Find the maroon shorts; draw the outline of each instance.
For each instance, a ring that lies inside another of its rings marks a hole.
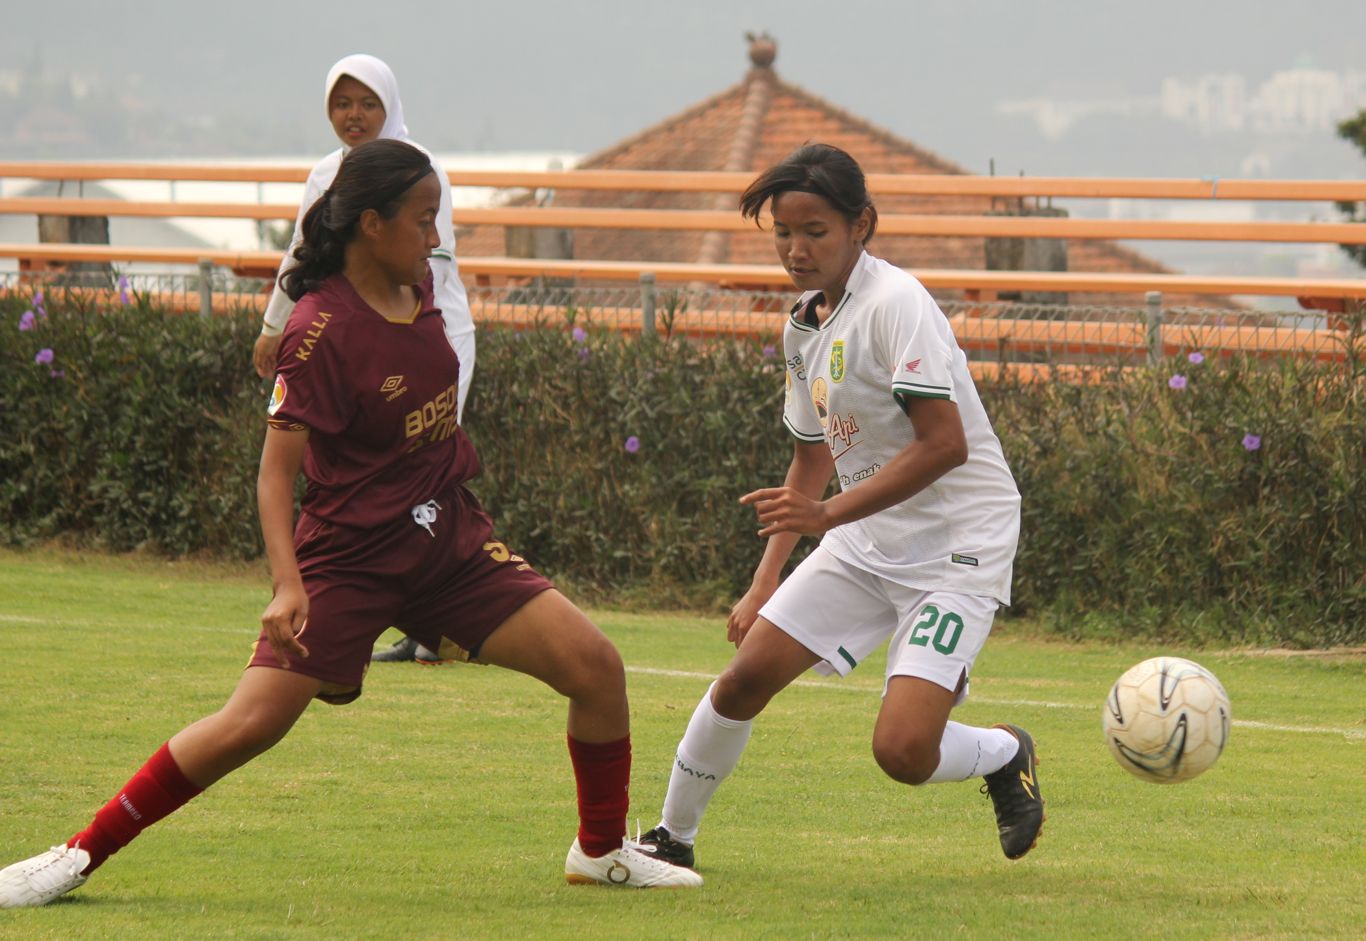
[[[459,487],[437,497],[422,516],[425,524],[407,516],[378,530],[362,530],[329,523],[301,513],[293,541],[309,604],[308,618],[299,639],[309,651],[309,657],[289,656],[288,669],[324,681],[320,699],[341,705],[359,697],[375,641],[391,625],[447,659],[466,660],[503,621],[552,584],[494,536],[491,519],[468,489]],[[263,629],[248,666],[281,667]]]

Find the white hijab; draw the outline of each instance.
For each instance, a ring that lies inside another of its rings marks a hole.
[[[397,80],[388,65],[377,57],[365,54],[355,54],[344,57],[334,64],[327,75],[324,93],[324,110],[330,121],[330,97],[334,86],[341,77],[350,76],[371,89],[381,101],[385,110],[385,120],[378,137],[387,139],[408,140],[408,130],[405,124]]]

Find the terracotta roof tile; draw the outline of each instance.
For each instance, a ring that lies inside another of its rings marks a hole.
[[[851,153],[867,173],[962,174],[964,169],[801,88],[778,79],[771,71],[754,67],[741,82],[582,160],[579,168],[714,171],[724,169],[752,81],[772,82],[771,95],[749,169],[757,173],[779,161],[794,149],[812,140],[834,144]],[[704,233],[583,229],[575,231],[574,257],[585,259],[687,262],[697,261]],[[984,238],[878,236],[871,245],[882,258],[907,268],[981,269],[985,261]],[[565,190],[555,193],[556,206],[680,209],[705,209],[714,207],[715,194]],[[1075,240],[1067,245],[1071,270],[1095,272],[1163,272],[1168,270],[1152,259],[1110,241]],[[976,214],[999,208],[990,197],[881,197],[872,193],[880,213]],[[758,230],[728,235],[721,260],[741,264],[770,264],[775,260],[770,235]],[[468,255],[504,255],[503,229],[486,226],[459,233],[460,253]],[[1163,300],[1171,306],[1238,307],[1230,299],[1173,295]],[[1087,295],[1079,299],[1088,304],[1132,306],[1143,302],[1141,295]]]

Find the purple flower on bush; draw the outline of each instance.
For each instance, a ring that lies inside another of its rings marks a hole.
[[[1169,378],[1168,383],[1169,388],[1176,390],[1181,390],[1187,387],[1187,377],[1181,374],[1174,374]]]
[[[65,378],[65,371],[60,369],[50,370],[50,377],[56,379],[60,379]]]
[[[580,361],[586,362],[591,356],[591,351],[586,347],[582,346],[576,349],[576,354]]]
[[[50,348],[43,348],[36,353],[34,360],[36,364],[46,365],[52,363],[54,359],[54,351]]]
[[[581,344],[587,341],[587,333],[583,328],[575,326],[572,331],[571,335],[574,342]]]
[[[762,349],[762,357],[766,360],[775,358],[777,354],[776,347],[772,344],[767,344]]]
[[[624,447],[627,453],[634,454],[640,450],[641,446],[641,442],[637,436],[632,435],[625,440]]]
[[[1248,452],[1255,451],[1260,449],[1262,440],[1261,436],[1249,433],[1243,436],[1241,444]]]
[[[119,299],[121,304],[126,305],[129,303],[129,282],[127,277],[122,275],[118,278],[117,285],[119,292]]]
[[[1193,364],[1200,364],[1204,362],[1205,358],[1204,353],[1195,350],[1188,355],[1188,361]]]
[[[44,304],[44,292],[40,290],[35,292],[33,300],[34,308],[41,313],[45,313]]]
[[[18,327],[20,331],[28,331],[34,328],[36,321],[36,317],[33,310],[26,310],[22,315],[19,321]]]

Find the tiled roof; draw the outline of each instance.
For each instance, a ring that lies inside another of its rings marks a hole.
[[[832,143],[854,155],[866,173],[960,174],[966,171],[949,161],[777,77],[771,68],[755,65],[739,83],[581,161],[578,168],[693,171],[748,170],[758,174],[806,142]],[[578,229],[574,234],[574,257],[584,259],[686,262],[702,261],[705,233],[645,230]],[[876,236],[869,247],[878,256],[906,268],[982,269],[986,264],[983,237]],[[737,202],[734,194],[679,193],[566,190],[554,194],[555,206],[669,209],[733,208]],[[1069,268],[1089,272],[1163,272],[1169,270],[1153,260],[1107,240],[1073,240],[1068,245]],[[989,197],[880,196],[872,194],[880,213],[977,214],[1006,207]],[[742,264],[776,264],[770,234],[758,230],[712,237],[714,261]],[[505,254],[503,228],[485,225],[459,233],[459,253],[472,256]],[[761,122],[748,147],[737,147],[747,105],[756,91],[764,92]],[[1167,305],[1234,307],[1227,299],[1176,295],[1163,299]],[[1086,304],[1141,305],[1141,295],[1087,295],[1075,299]]]

